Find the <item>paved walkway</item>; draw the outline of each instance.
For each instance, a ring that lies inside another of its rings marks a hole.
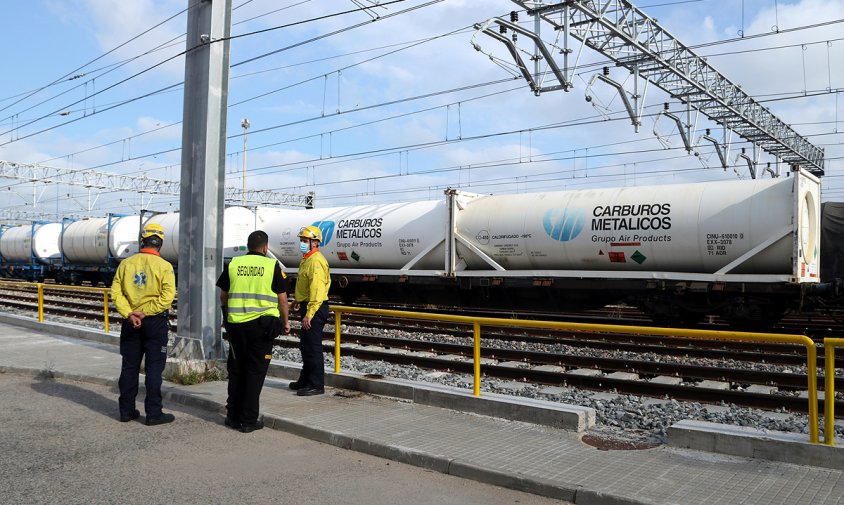
[[[287,382],[269,378],[260,403],[268,426],[327,443],[471,479],[558,498],[582,505],[639,505],[836,504],[844,502],[844,471],[725,456],[666,447],[634,451],[600,451],[581,442],[577,434],[557,429],[497,419],[340,390],[329,390],[325,396],[298,397],[286,388]],[[121,362],[115,346],[56,336],[47,332],[0,323],[0,371],[31,373],[48,370],[57,376],[114,384]],[[211,409],[222,416],[227,387],[224,381],[193,386],[167,385],[165,408],[174,402]]]

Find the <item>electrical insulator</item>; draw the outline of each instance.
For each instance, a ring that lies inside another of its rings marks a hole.
[[[499,25],[499,32],[502,34],[506,34],[507,32],[507,27],[504,25]]]
[[[666,113],[669,109],[669,105],[666,101],[666,103],[664,103],[664,111],[666,111]]]
[[[512,35],[512,39],[514,43],[517,41],[518,34],[514,31]]]
[[[706,130],[706,135],[709,136],[710,134],[710,130],[708,127]]]
[[[515,11],[511,11],[510,16],[510,21],[514,23],[518,22],[518,13]]]
[[[603,74],[604,76],[608,76],[609,74],[609,68],[606,66],[604,66],[603,69]]]

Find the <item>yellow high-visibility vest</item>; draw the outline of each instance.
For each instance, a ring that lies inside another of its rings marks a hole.
[[[272,283],[277,260],[254,254],[248,254],[243,256],[233,258],[228,268],[230,283],[227,305],[228,309],[227,321],[231,323],[242,323],[250,321],[262,316],[269,316],[280,317],[278,306],[278,294],[272,291]]]

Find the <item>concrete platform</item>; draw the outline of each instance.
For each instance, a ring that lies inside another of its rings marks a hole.
[[[327,443],[400,461],[449,474],[565,500],[580,505],[725,505],[742,504],[799,505],[838,504],[844,502],[844,470],[719,454],[667,446],[643,450],[598,450],[582,442],[578,432],[526,422],[507,420],[425,404],[424,397],[447,397],[460,408],[474,400],[446,394],[441,388],[413,387],[409,398],[397,399],[345,389],[329,389],[326,395],[302,398],[287,389],[287,380],[269,377],[260,402],[268,426]],[[0,370],[114,384],[121,364],[116,346],[61,336],[64,330],[57,325],[37,325],[31,330],[1,322],[19,321],[9,315],[0,319]],[[215,382],[191,386],[166,384],[165,409],[176,404],[194,405],[219,414],[221,423],[227,383]],[[394,388],[380,380],[370,381],[348,374],[348,382],[363,384],[360,388]],[[114,340],[113,336],[100,335],[103,340]]]
[[[800,465],[809,465],[844,471],[844,440],[836,439],[836,446],[809,443],[806,434],[775,432],[747,427],[733,426],[701,421],[683,420],[668,428],[669,445],[678,447],[751,458],[767,459]]]

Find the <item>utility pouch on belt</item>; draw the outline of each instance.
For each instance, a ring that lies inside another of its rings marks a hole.
[[[258,320],[259,325],[264,332],[265,339],[274,340],[281,332],[282,327],[280,318],[272,316],[261,316]]]

